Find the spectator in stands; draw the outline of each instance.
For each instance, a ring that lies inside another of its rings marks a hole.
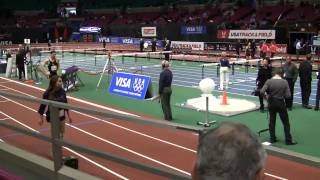
[[[153,38],[152,43],[151,41],[151,46],[152,52],[155,52],[156,50],[156,46],[157,42],[156,38]]]
[[[251,43],[249,40],[248,42],[245,49],[246,59],[249,60],[251,55],[251,46],[252,48]]]
[[[272,77],[272,75],[270,66],[268,66],[268,63],[266,59],[263,59],[259,68],[257,77],[256,82],[258,92],[264,85],[266,81]],[[260,111],[263,112],[264,112],[264,104],[263,100],[264,96],[259,93],[258,96],[259,96],[260,106]]]
[[[230,65],[229,61],[226,56],[226,52],[222,52],[222,58],[220,60],[220,86],[219,90],[221,90],[228,89],[229,81],[229,73]]]
[[[240,44],[240,40],[237,40],[236,45],[235,43],[235,48],[237,56],[237,58],[240,58],[240,54],[242,47],[241,42]]]
[[[278,48],[275,42],[276,41],[272,41],[270,47],[270,51],[271,53],[270,58],[273,58],[274,57],[276,53]]]
[[[165,42],[164,52],[165,51],[170,51],[171,49],[170,45],[170,41],[167,39]],[[170,53],[164,53],[165,57],[166,62],[167,61],[170,61]]]
[[[48,59],[44,61],[44,65],[48,65],[47,66],[49,72],[49,76],[48,77],[50,78],[55,75],[57,75],[57,73],[59,69],[60,65],[59,61],[56,57],[56,53],[53,51],[49,52],[51,53],[51,55]]]
[[[140,52],[143,52],[144,46],[144,41],[142,37],[140,40]]]
[[[164,60],[163,62],[162,60],[162,72],[160,73],[159,84],[159,91],[160,99],[165,120],[172,121],[172,115],[170,103],[170,99],[171,97],[172,91],[171,87],[172,81],[173,76],[171,70],[169,69],[170,63],[169,65],[169,61]]]
[[[276,68],[274,72],[274,76],[266,82],[260,91],[261,95],[265,95],[266,92],[267,94],[268,103],[269,115],[270,113],[269,120],[269,121],[270,142],[273,143],[277,142],[276,134],[275,132],[276,116],[278,112],[284,127],[285,137],[285,143],[288,145],[294,145],[298,143],[294,141],[293,142],[292,137],[290,131],[290,126],[288,114],[286,107],[285,99],[287,99],[293,95],[290,92],[289,86],[287,82],[286,81],[282,79],[282,71],[280,68]]]
[[[252,40],[251,45],[251,49],[250,47],[251,51],[251,58],[254,59],[255,58],[256,50],[256,45],[255,40]]]
[[[298,40],[295,45],[296,51],[297,59],[299,59],[299,55],[300,55],[304,47],[302,40]]]
[[[318,71],[316,73],[318,81],[317,86],[316,99],[315,106],[314,110],[317,111],[319,110],[319,106],[320,96],[320,68],[318,68]]]
[[[103,40],[103,47],[105,50],[106,46],[106,42],[104,38]]]
[[[293,100],[294,90],[294,86],[298,76],[298,70],[297,66],[293,63],[291,62],[291,58],[289,57],[283,67],[284,75],[284,79],[287,80],[289,87],[291,96],[288,98],[286,98],[286,105],[289,111],[293,110],[292,109]]]
[[[25,62],[25,54],[26,54],[21,45],[19,45],[19,50],[17,54],[16,55],[16,65],[18,69],[19,73],[19,80],[21,81],[25,79],[25,66],[24,68]],[[22,76],[23,73],[23,78]]]
[[[43,95],[43,99],[44,99],[65,103],[67,103],[67,100],[66,93],[62,86],[63,84],[61,77],[60,77],[56,75],[51,77],[49,84],[49,86]],[[65,113],[68,115],[69,123],[72,123],[72,119],[69,113],[69,110],[65,109],[59,109],[59,116],[60,124],[59,128],[60,132],[60,138],[64,138],[63,137],[65,130],[65,117],[66,119]],[[40,113],[40,118],[39,125],[43,125],[44,119],[43,115],[47,107],[46,116],[46,118],[47,122],[50,122],[50,108],[43,104],[41,104],[38,110],[39,115]]]
[[[263,171],[265,164],[267,155],[257,136],[247,127],[243,124],[231,122],[223,122],[217,127],[208,131],[200,137],[200,141],[198,147],[196,164],[192,175],[194,180],[261,180],[263,177]]]
[[[312,69],[311,60],[312,57],[309,53],[306,58],[303,62],[300,63],[299,70],[300,83],[302,100],[302,106],[307,109],[311,109],[313,107],[309,106],[309,99],[311,92],[312,73]]]
[[[261,58],[265,59],[268,51],[268,46],[266,42],[264,41],[261,47]]]

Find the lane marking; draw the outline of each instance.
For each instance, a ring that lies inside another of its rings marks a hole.
[[[113,171],[98,163],[74,151],[69,148],[65,147],[62,147],[65,149],[73,153],[74,153],[82,158],[87,161],[108,172],[120,178],[120,179],[127,180],[129,179],[119,174],[114,171]],[[1,111],[0,112],[0,113],[6,115],[6,116],[14,121],[19,124],[37,133],[41,133],[40,132],[19,121],[6,114]],[[4,142],[3,139],[2,142]]]
[[[100,108],[105,110],[112,111],[118,113],[128,115],[130,116],[141,117],[138,115],[126,112],[119,110],[118,110],[108,107],[93,103],[88,101],[73,97],[69,96],[67,96],[68,98],[85,104]],[[0,79],[6,80],[14,83],[28,87],[42,91],[46,91],[44,89],[40,88],[27,84],[26,84],[9,79],[2,77],[0,77]],[[5,87],[7,86],[2,86]]]
[[[153,137],[155,136],[148,135],[138,131],[132,130],[134,129],[127,128],[123,126],[119,125],[116,124],[99,118],[86,114],[82,113],[78,111],[72,111],[74,112],[84,116],[86,116],[111,125],[122,129],[128,131],[145,137],[148,138],[164,143],[172,146],[186,150],[191,152],[196,153],[196,151],[192,149],[176,144],[169,141],[163,140],[159,138]],[[10,99],[3,96],[0,96],[1,97],[5,98],[5,99],[15,103],[28,109],[32,111],[37,112],[37,111],[32,108],[31,108],[20,103]],[[12,88],[6,87],[9,89],[22,94],[27,95],[25,96],[36,97],[31,95]],[[193,132],[192,134],[194,134]]]
[[[159,164],[166,167],[177,171],[187,175],[191,176],[191,173],[189,173],[180,169],[176,168],[172,166],[162,162],[154,159],[148,156],[146,156],[142,154],[125,147],[124,147],[113,142],[100,137],[93,134],[87,131],[81,129],[68,123],[66,123],[66,125],[71,127],[83,133],[100,140],[111,145],[123,150],[131,153],[146,159]],[[20,103],[16,102],[17,104],[22,106],[34,112],[38,112],[32,108],[31,108]],[[15,101],[13,100],[9,99],[11,100],[9,101]],[[23,124],[22,122],[21,124]],[[36,131],[35,129],[34,131]]]
[[[276,178],[282,180],[288,180],[288,179],[281,177],[273,175],[268,173],[264,173],[265,175]]]
[[[161,165],[179,172],[185,174],[189,176],[191,176],[191,173],[187,172],[177,168],[170,165],[154,159],[150,157],[137,152],[130,149],[117,144],[113,142],[100,137],[86,131],[72,125],[68,123],[66,123],[66,125],[71,127],[88,135],[104,142],[113,146],[118,147],[118,148],[131,153],[148,160]]]
[[[4,118],[0,119],[0,121],[3,121],[11,119],[9,118]]]

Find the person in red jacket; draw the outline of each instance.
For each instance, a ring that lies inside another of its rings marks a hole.
[[[272,41],[270,47],[270,51],[271,53],[270,58],[273,58],[274,57],[276,53],[278,48],[275,42],[276,41]]]
[[[265,59],[268,51],[268,44],[267,46],[266,42],[263,42],[262,46],[261,47],[261,58]]]

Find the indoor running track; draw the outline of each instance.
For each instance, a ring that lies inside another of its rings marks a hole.
[[[196,149],[198,137],[195,133],[161,128],[120,121],[115,119],[103,118],[92,116],[78,112],[71,112],[74,122],[66,125],[66,130],[65,139],[71,142],[114,154],[123,157],[150,165],[175,171],[188,175],[191,175],[196,156]],[[133,168],[131,168],[84,154],[80,154],[70,149],[64,148],[64,155],[72,155],[79,158],[79,166],[81,170],[100,177],[104,179],[165,179]],[[10,98],[0,97],[0,120],[43,134],[49,135],[48,123],[41,126],[38,125],[39,116],[37,113],[38,105],[23,101]],[[272,156],[268,156],[265,174],[267,179],[320,179],[320,169],[307,166]],[[49,144],[33,138],[19,134],[0,127],[0,140],[50,159],[51,150]],[[41,97],[43,90],[39,88],[25,84],[0,77],[0,90],[19,94],[29,96]],[[86,107],[112,111],[116,111],[120,113],[130,113],[88,102],[80,99],[69,97],[69,103],[75,105]]]

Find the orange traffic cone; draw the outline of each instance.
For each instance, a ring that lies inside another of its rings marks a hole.
[[[229,105],[227,101],[227,97],[228,99],[227,95],[227,91],[225,89],[223,93],[222,102],[221,101],[220,105]]]

